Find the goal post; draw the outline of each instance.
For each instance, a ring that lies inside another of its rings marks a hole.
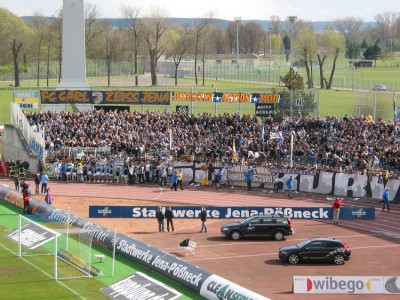
[[[92,236],[86,233],[80,228],[71,227],[66,223],[41,223],[32,220],[38,216],[31,218],[20,215],[18,230],[10,235],[16,241],[18,241],[18,256],[30,263],[34,265],[55,280],[97,276],[103,274],[97,269],[91,266],[91,258]]]

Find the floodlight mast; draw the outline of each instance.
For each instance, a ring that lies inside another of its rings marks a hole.
[[[238,82],[239,80],[239,22],[243,19],[240,17],[235,17],[234,20],[236,23],[236,54],[237,60],[238,76]]]
[[[288,16],[287,19],[289,20],[290,24],[290,45],[289,62],[289,67],[291,67],[292,63],[292,48],[293,32],[293,23],[297,20],[297,16]]]

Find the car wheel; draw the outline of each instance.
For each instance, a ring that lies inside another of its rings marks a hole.
[[[338,254],[333,257],[333,261],[336,265],[340,265],[344,264],[345,260],[345,258],[342,254]]]
[[[239,240],[241,237],[241,235],[239,231],[233,231],[231,234],[231,239],[234,240]]]
[[[274,239],[278,241],[280,241],[284,240],[284,236],[283,232],[278,230],[278,232],[277,230],[274,234]]]
[[[289,255],[287,260],[289,263],[294,265],[295,264],[299,263],[299,259],[300,260],[298,255],[294,253]]]

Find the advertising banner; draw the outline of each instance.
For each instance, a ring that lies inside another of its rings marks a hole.
[[[120,281],[115,283],[108,287],[101,289],[102,293],[108,296],[112,299],[118,300],[139,299],[156,299],[173,300],[183,295],[177,291],[154,279],[140,272],[136,272],[136,273]]]
[[[283,103],[283,94],[271,93],[267,94],[253,93],[245,94],[247,93],[231,93],[211,92],[207,93],[201,92],[173,92],[173,101],[193,101],[210,102],[241,103]]]
[[[293,276],[293,293],[312,294],[400,294],[400,285],[397,281],[398,276],[352,276]]]
[[[166,91],[94,91],[68,90],[55,90],[51,91],[47,90],[41,90],[40,95],[42,104],[126,104],[165,105],[170,105],[170,92]]]
[[[39,93],[37,92],[30,92],[24,91],[26,92],[13,92],[13,95],[14,103],[18,103],[21,108],[38,108],[39,97]]]
[[[269,215],[283,215],[293,219],[308,219],[325,220],[332,219],[332,211],[331,207],[235,207],[207,207],[208,218],[221,219],[241,218],[241,219],[260,214]],[[89,206],[89,218],[155,218],[158,206]],[[368,208],[352,207],[350,208],[341,208],[340,215],[340,219],[351,219],[368,220],[375,219],[375,208]],[[201,207],[197,206],[176,206],[171,207],[175,218],[187,218],[191,219],[200,218]],[[161,209],[165,212],[165,206]]]

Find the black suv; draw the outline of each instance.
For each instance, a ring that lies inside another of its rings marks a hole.
[[[276,216],[259,215],[250,217],[239,222],[231,223],[221,226],[221,234],[226,237],[236,240],[247,237],[255,238],[264,237],[274,238],[274,239],[279,241],[284,240],[284,237],[288,235],[293,235],[294,231],[291,220],[289,218],[281,216]]]
[[[291,264],[296,264],[302,261],[305,262],[322,262],[320,261],[332,262],[338,265],[344,264],[345,260],[349,259],[351,255],[351,251],[349,247],[342,241],[338,239],[332,238],[312,238],[295,245],[287,246],[283,247],[279,249],[279,259],[284,262],[287,262]]]

